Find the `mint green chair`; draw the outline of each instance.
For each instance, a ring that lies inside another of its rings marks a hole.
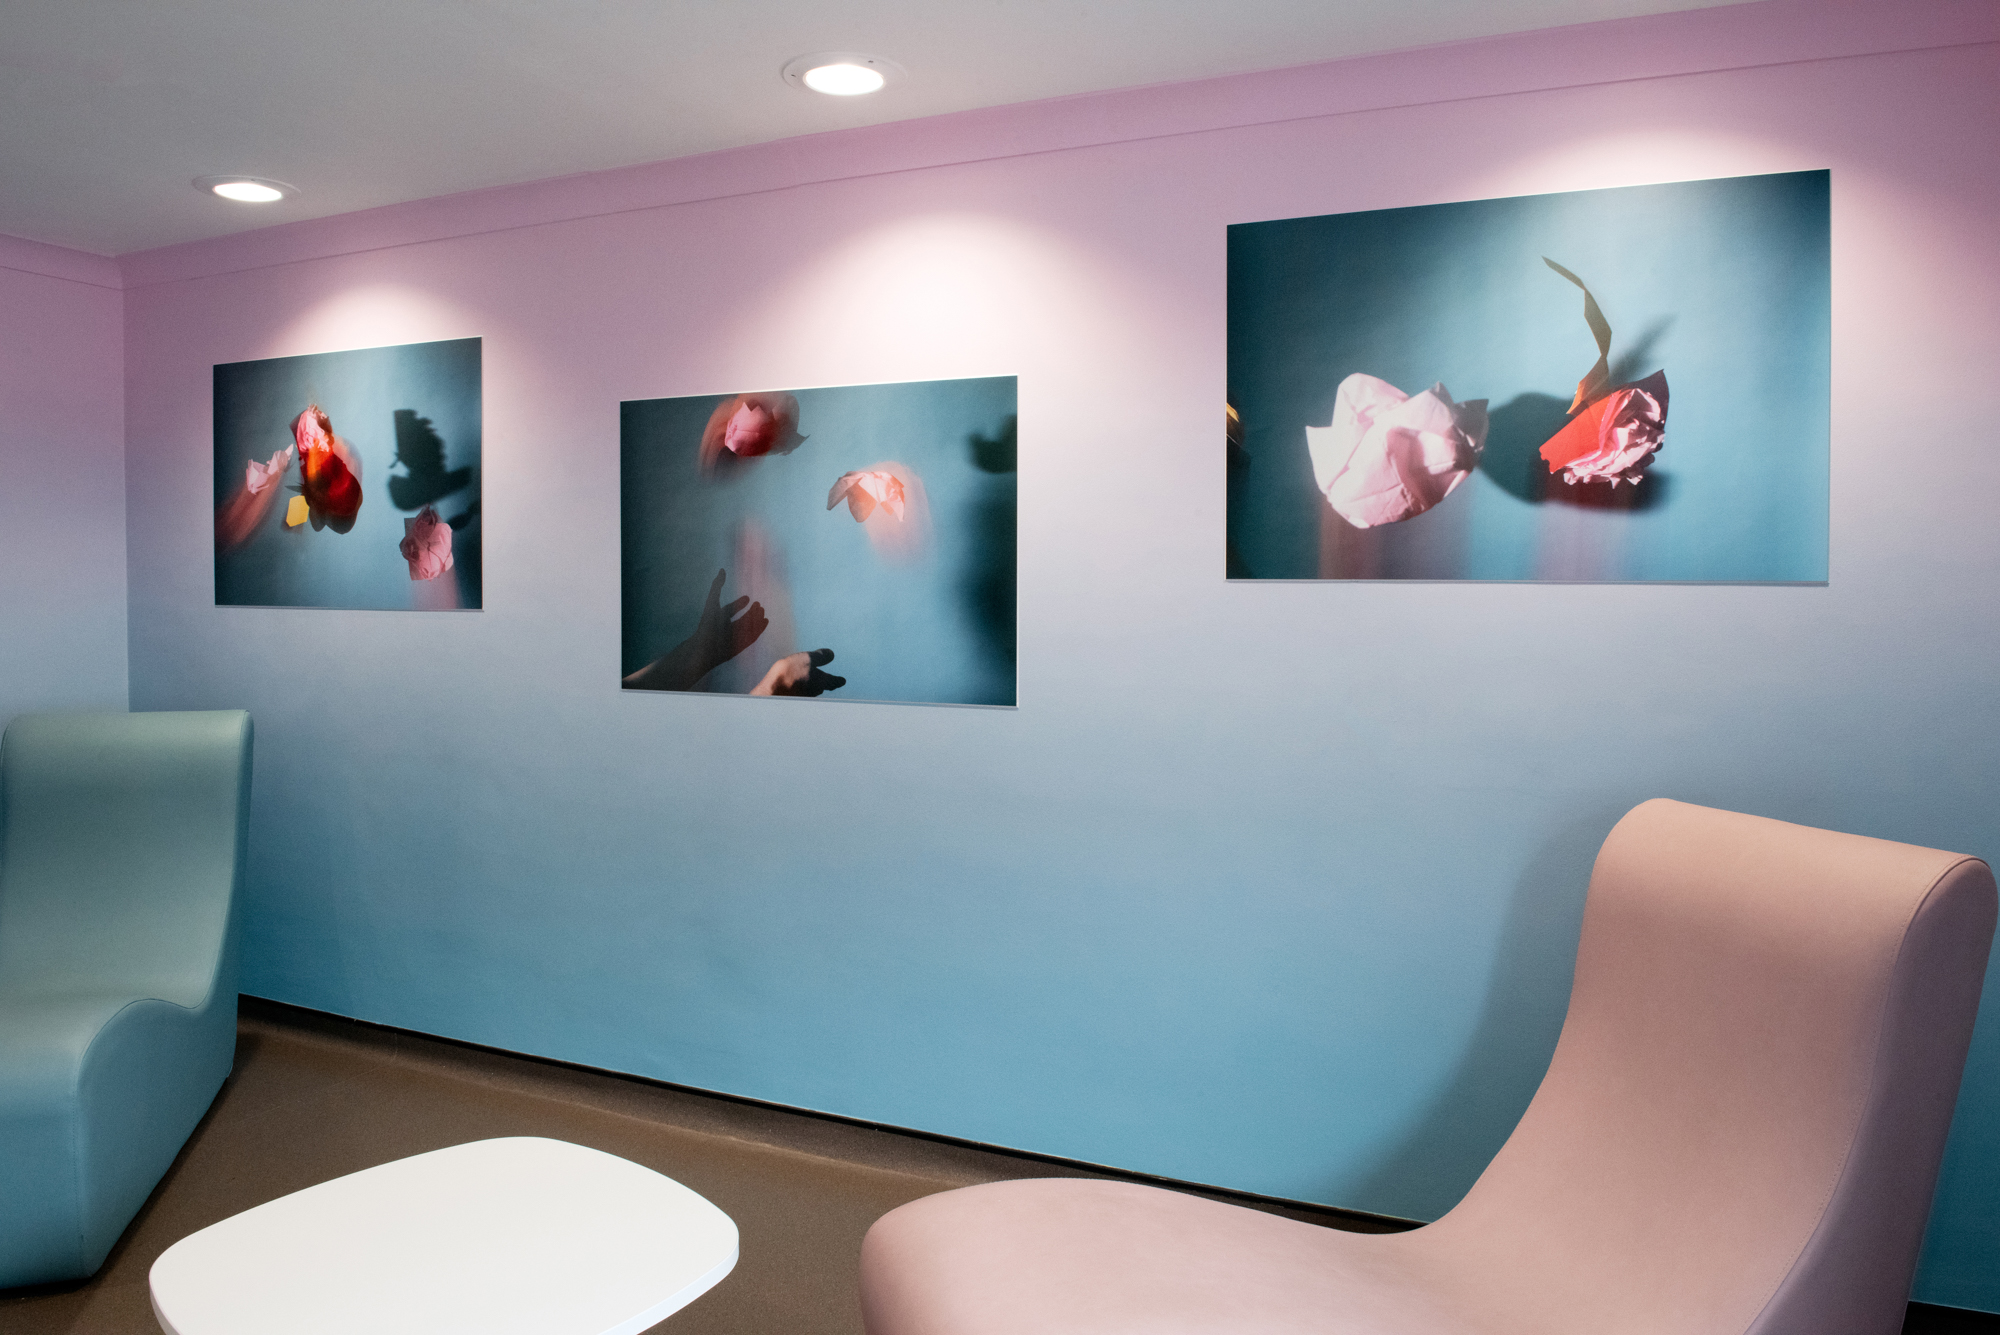
[[[111,715],[28,715],[13,719],[0,743],[0,1287],[83,1278],[95,1272],[204,1114],[233,1065],[236,1008],[233,906],[244,868],[253,730],[246,712],[229,711]]]

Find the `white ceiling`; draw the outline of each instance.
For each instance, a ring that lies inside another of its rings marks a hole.
[[[1732,2],[1728,0],[1039,0],[401,0],[0,0],[0,232],[110,255],[429,196],[669,158],[825,130],[1084,92],[1206,77],[1551,26]],[[867,51],[901,62],[909,76],[874,97],[841,101],[797,91],[778,75],[789,58],[821,50]],[[258,209],[196,193],[192,178],[229,171],[274,178],[300,186],[298,199]]]

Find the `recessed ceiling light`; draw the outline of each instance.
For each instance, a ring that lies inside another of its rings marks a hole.
[[[286,183],[268,179],[237,175],[198,177],[193,183],[197,189],[237,202],[250,203],[271,203],[296,195],[297,188]]]
[[[875,92],[904,73],[899,65],[883,58],[855,52],[823,52],[796,58],[783,66],[782,77],[796,87],[833,96],[854,96]]]
[[[877,91],[886,83],[881,74],[870,67],[842,62],[818,66],[806,72],[802,77],[806,86],[816,92],[839,96],[859,95]]]

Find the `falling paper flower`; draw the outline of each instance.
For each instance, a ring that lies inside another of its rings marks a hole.
[[[433,507],[427,505],[413,518],[404,520],[405,535],[400,544],[400,551],[408,563],[410,580],[415,581],[431,580],[454,567],[451,545],[452,531],[448,523],[441,520]]]
[[[880,470],[848,472],[836,481],[829,493],[827,507],[830,511],[844,496],[855,521],[864,523],[879,505],[900,522],[905,516],[905,491],[903,482],[892,473]]]
[[[1661,448],[1668,405],[1668,383],[1662,370],[1636,383],[1619,387],[1589,405],[1539,449],[1552,473],[1560,471],[1566,483],[1608,481],[1615,487],[1621,480],[1637,485],[1654,453]]]
[[[269,514],[278,494],[278,485],[290,463],[293,451],[288,447],[273,454],[268,463],[252,460],[247,462],[244,484],[217,510],[215,528],[218,553],[231,551],[247,542]]]
[[[250,495],[262,495],[277,485],[289,467],[293,456],[293,448],[289,446],[272,454],[269,463],[260,463],[254,459],[248,462],[246,469],[246,489]]]
[[[1405,520],[1432,508],[1461,483],[1475,466],[1487,432],[1486,400],[1455,403],[1441,383],[1413,397],[1375,376],[1355,372],[1340,382],[1330,425],[1305,428],[1316,481],[1335,512],[1355,527],[1364,528]]]
[[[788,393],[754,393],[737,395],[717,405],[704,431],[699,456],[705,469],[729,462],[724,455],[743,460],[754,459],[771,453],[789,454],[807,439],[796,431],[800,410],[795,396]]]
[[[308,505],[315,528],[330,527],[343,534],[351,529],[363,500],[359,464],[350,447],[334,435],[327,414],[316,405],[311,405],[294,420],[293,429],[301,466],[301,492]]]
[[[1668,406],[1668,388],[1664,371],[1657,371],[1642,380],[1612,387],[1608,359],[1612,331],[1590,290],[1576,274],[1544,256],[1544,264],[1583,291],[1585,318],[1601,355],[1579,384],[1568,411],[1575,416],[1538,451],[1553,473],[1561,472],[1565,483],[1609,481],[1614,488],[1622,481],[1637,485],[1656,452],[1662,447]]]

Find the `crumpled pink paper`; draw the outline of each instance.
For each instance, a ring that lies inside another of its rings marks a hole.
[[[764,403],[753,401],[744,401],[739,404],[725,425],[723,446],[739,456],[754,457],[768,452],[778,433],[778,419]]]
[[[277,485],[289,468],[294,452],[292,447],[288,446],[272,455],[268,463],[261,463],[253,459],[248,462],[246,469],[246,489],[252,496],[261,495]]]
[[[846,473],[839,478],[830,491],[826,507],[831,510],[844,496],[855,521],[864,523],[879,504],[900,522],[905,516],[905,491],[902,481],[887,471],[867,470]]]
[[[1436,506],[1475,468],[1488,428],[1485,399],[1455,403],[1441,382],[1412,398],[1378,377],[1355,372],[1340,383],[1330,425],[1305,429],[1316,481],[1334,511],[1353,526],[1366,528],[1405,520]]]
[[[400,550],[409,565],[409,576],[412,581],[431,580],[454,567],[451,546],[452,532],[448,523],[440,519],[433,506],[425,506],[414,519],[404,519],[405,535],[400,544]]]
[[[752,460],[770,454],[789,454],[807,439],[797,431],[800,410],[796,396],[788,393],[759,393],[739,394],[718,404],[705,428],[698,454],[704,469],[710,471],[735,462]]]
[[[1566,484],[1608,480],[1615,489],[1620,480],[1637,485],[1663,442],[1669,395],[1665,372],[1659,370],[1645,379],[1618,387],[1588,405],[1539,449],[1551,472],[1560,472]]]

